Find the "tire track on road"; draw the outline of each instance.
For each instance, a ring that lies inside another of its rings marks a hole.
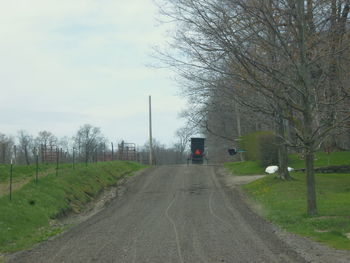
[[[178,255],[181,263],[185,263],[184,262],[181,250],[180,244],[179,237],[175,222],[174,221],[169,215],[168,212],[174,203],[176,199],[176,192],[172,201],[167,208],[165,212],[165,214],[167,218],[171,223],[173,225],[173,229],[175,233],[175,237],[176,241]]]

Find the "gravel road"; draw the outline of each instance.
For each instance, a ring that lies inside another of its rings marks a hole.
[[[116,199],[100,212],[56,238],[38,245],[34,249],[16,254],[11,257],[9,262],[43,262],[47,263],[78,262],[95,262],[166,263],[170,262],[185,263],[207,262],[211,263],[228,262],[232,263],[247,262],[307,262],[275,233],[275,229],[250,210],[241,199],[239,192],[223,184],[222,179],[218,174],[215,166],[194,166],[164,166],[153,169],[136,177],[126,186],[125,193]]]

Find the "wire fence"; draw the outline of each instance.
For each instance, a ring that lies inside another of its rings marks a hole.
[[[35,183],[38,184],[39,180],[39,170],[44,167],[50,167],[51,173],[54,168],[55,175],[59,177],[59,171],[61,167],[74,169],[78,166],[87,166],[91,163],[114,161],[129,161],[138,162],[143,164],[147,162],[144,151],[138,154],[135,143],[126,143],[122,141],[115,150],[114,144],[111,142],[111,148],[107,148],[106,144],[102,144],[98,147],[90,148],[86,146],[79,148],[72,147],[70,151],[52,145],[48,146],[41,145],[40,147],[34,147],[30,153],[26,150],[19,152],[17,146],[13,146],[11,153],[12,155],[8,162],[2,164],[2,177],[0,174],[0,184],[7,185],[7,187],[2,187],[4,193],[0,194],[0,195],[9,194],[9,200],[12,200],[12,195],[14,190],[14,175],[16,172],[16,166],[27,167],[34,168],[29,171],[33,174]],[[9,176],[9,180],[5,179]]]
[[[89,163],[105,161],[121,160],[141,162],[141,158],[134,143],[127,143],[123,141],[119,144],[117,144],[117,149],[112,142],[110,148],[104,143],[96,145],[90,145],[88,144],[76,147],[71,147],[70,149],[61,147],[54,145],[42,145],[30,148],[25,146],[23,147],[16,145],[6,148],[2,145],[0,145],[1,159],[0,164],[8,164],[12,161],[13,164],[24,165],[29,165],[38,162],[47,164],[56,162],[58,158],[61,163],[71,163],[82,162]]]

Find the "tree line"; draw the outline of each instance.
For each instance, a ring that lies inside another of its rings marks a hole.
[[[71,160],[74,154],[77,161],[84,162],[89,162],[94,161],[98,153],[98,157],[111,151],[107,138],[102,133],[100,129],[89,124],[85,124],[79,128],[75,135],[71,138],[66,136],[59,138],[49,131],[44,130],[39,132],[36,137],[21,129],[17,134],[17,136],[11,136],[0,133],[0,162],[3,164],[13,162],[23,165],[29,165],[35,162],[36,156],[39,155],[42,163],[55,161],[57,160],[52,160],[52,155],[56,157],[58,153],[61,159]]]
[[[307,183],[307,210],[310,215],[317,214],[314,168],[314,152],[321,148],[330,149],[350,149],[350,107],[349,63],[350,53],[349,16],[350,0],[190,0],[167,0],[158,4],[166,22],[174,23],[176,27],[172,34],[172,40],[166,49],[157,49],[158,55],[162,62],[176,70],[184,95],[188,100],[189,107],[183,114],[191,125],[207,135],[212,146],[209,151],[218,151],[214,144],[227,143],[234,144],[238,138],[246,132],[260,130],[275,130],[279,154],[279,179],[291,180],[288,170],[288,151],[302,151],[305,160]]]
[[[101,161],[122,160],[127,160],[136,161],[145,164],[149,164],[149,142],[137,147],[133,144],[127,143],[122,140],[116,143],[111,142],[103,134],[100,128],[89,124],[85,124],[79,128],[73,137],[66,136],[59,138],[49,131],[44,130],[39,132],[36,137],[21,129],[16,136],[6,135],[0,132],[0,164],[8,164],[11,162],[21,165],[35,164],[37,155],[41,163],[45,163],[56,162],[58,157],[61,162],[73,162],[73,157],[75,162],[80,162],[85,163]],[[178,164],[185,163],[188,155],[187,149],[189,138],[187,129],[179,129],[176,133],[177,142],[169,147],[153,138],[153,153],[155,157],[155,164],[159,165],[168,164]]]

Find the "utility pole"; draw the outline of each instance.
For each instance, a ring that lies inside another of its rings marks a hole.
[[[235,100],[234,104],[236,119],[238,138],[242,137],[241,136],[241,116],[239,110],[238,104]],[[244,161],[244,158],[243,153],[239,153],[240,161]]]
[[[114,147],[113,142],[111,142],[112,156],[112,162],[114,159]]]
[[[152,165],[153,163],[153,155],[152,157],[153,152],[152,137],[152,114],[151,109],[152,111],[151,106],[151,96],[149,96],[149,137],[150,149],[149,160],[149,164]]]

